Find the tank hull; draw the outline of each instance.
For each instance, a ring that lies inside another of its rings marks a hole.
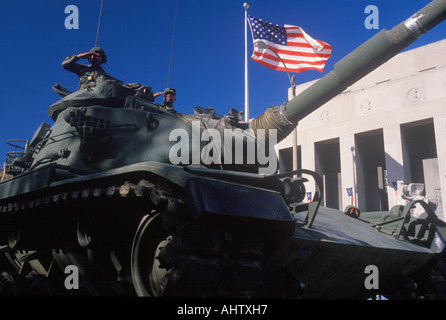
[[[30,264],[23,255],[40,253],[39,268],[33,271],[48,277],[48,266],[55,260],[63,268],[72,265],[78,265],[82,279],[88,283],[99,280],[115,283],[118,278],[129,279],[126,284],[137,289],[134,294],[143,296],[160,294],[147,289],[141,269],[152,268],[143,264],[142,252],[156,249],[137,249],[144,243],[163,243],[169,235],[185,228],[197,229],[205,235],[198,241],[201,245],[215,242],[219,249],[199,248],[198,253],[182,247],[191,240],[183,240],[172,246],[176,256],[181,256],[187,265],[216,275],[217,281],[210,276],[205,285],[196,279],[197,275],[189,275],[190,279],[181,281],[172,288],[174,296],[215,296],[218,291],[222,296],[281,297],[299,297],[313,299],[367,299],[378,293],[396,296],[409,277],[429,265],[436,255],[433,250],[376,230],[366,221],[352,218],[337,210],[320,207],[312,225],[308,227],[308,204],[302,204],[302,210],[291,209],[284,202],[274,183],[264,181],[265,177],[254,174],[231,172],[222,173],[217,170],[182,167],[154,162],[143,162],[101,172],[79,174],[71,167],[72,177],[67,178],[68,168],[64,168],[64,179],[54,179],[49,172],[62,169],[60,165],[47,166],[34,171],[41,184],[21,193],[15,190],[32,172],[0,184],[0,194],[4,195],[0,202],[1,235],[5,254],[20,267]],[[221,252],[236,245],[222,240],[229,235],[252,245],[240,244],[234,260],[220,261]],[[226,272],[243,275],[236,286],[231,283],[229,291],[223,290],[218,283]],[[369,266],[376,267],[379,284],[372,289],[366,286]],[[148,241],[148,235],[156,234],[154,226],[165,231]],[[58,279],[60,294],[68,294],[61,284],[63,277]],[[247,272],[260,275],[249,283]],[[96,252],[95,262],[89,260],[89,251]],[[231,271],[223,270],[222,265],[232,265]],[[163,224],[155,217],[164,213]],[[187,281],[198,281],[200,284],[184,285]],[[227,235],[217,241],[214,234]],[[15,197],[5,197],[12,189]],[[114,260],[106,256],[111,252],[115,255]],[[215,230],[207,235],[206,230]]]
[[[296,227],[292,238],[282,244],[277,250],[269,262],[272,270],[281,265],[291,270],[305,285],[303,297],[311,299],[363,299],[372,298],[376,294],[382,294],[394,298],[396,294],[396,288],[401,288],[401,283],[407,282],[403,275],[412,275],[423,268],[434,258],[435,254],[431,249],[418,246],[410,242],[398,240],[393,236],[379,232],[367,222],[351,218],[336,210],[320,206],[317,216],[311,229],[302,227],[305,220],[305,211],[294,215]],[[371,287],[370,282],[371,270],[375,271],[376,281]]]

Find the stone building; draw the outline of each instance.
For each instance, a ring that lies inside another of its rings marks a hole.
[[[442,199],[446,199],[446,54],[446,39],[431,44],[401,53],[393,58],[299,122],[297,129],[296,157],[294,167],[314,170],[322,176],[324,181],[324,205],[342,210],[351,203],[364,211],[388,210],[395,205],[400,203],[401,198],[395,188],[398,182],[408,185],[417,183],[424,187],[425,196],[436,210],[437,215],[443,220]],[[293,169],[293,133],[276,146],[279,157],[280,172]],[[297,86],[296,91],[297,95],[313,83],[309,82]]]

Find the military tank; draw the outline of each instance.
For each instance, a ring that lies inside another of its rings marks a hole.
[[[364,299],[380,294],[392,297],[440,296],[444,282],[443,250],[445,243],[445,225],[426,205],[424,214],[417,218],[412,217],[411,210],[419,201],[384,212],[362,212],[351,206],[343,212],[321,206],[322,180],[317,173],[305,169],[276,174],[277,160],[271,147],[290,133],[300,120],[402,50],[419,37],[446,18],[446,0],[435,0],[390,31],[384,29],[336,64],[333,70],[296,97],[281,106],[270,107],[263,114],[247,123],[235,109],[221,117],[211,109],[195,108],[193,115],[164,110],[154,100],[149,87],[122,84],[119,80],[105,81],[92,89],[69,92],[60,87],[54,88],[63,98],[47,108],[54,125],[42,123],[29,141],[8,140],[14,150],[7,154],[3,172],[10,177],[0,182],[0,293],[8,295],[90,295],[114,296],[129,295],[158,297],[347,298]],[[367,276],[375,268],[379,273],[379,287],[367,283]],[[310,178],[314,180],[313,200],[305,201],[306,185]]]

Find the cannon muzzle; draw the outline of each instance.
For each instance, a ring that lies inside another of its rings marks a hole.
[[[250,125],[251,129],[278,129],[278,141],[282,140],[291,132],[298,122],[336,96],[341,93],[348,87],[399,53],[422,35],[446,19],[446,0],[434,0],[416,13],[390,30],[383,29],[378,33],[335,64],[334,69],[287,103],[279,107],[273,107],[269,108],[257,118],[253,119]]]

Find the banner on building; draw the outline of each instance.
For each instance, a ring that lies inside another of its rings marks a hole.
[[[307,203],[310,203],[311,201],[312,196],[312,192],[306,192]]]
[[[352,187],[348,187],[350,188],[346,188],[347,192],[347,194],[350,200],[350,204],[353,205],[353,194]]]

